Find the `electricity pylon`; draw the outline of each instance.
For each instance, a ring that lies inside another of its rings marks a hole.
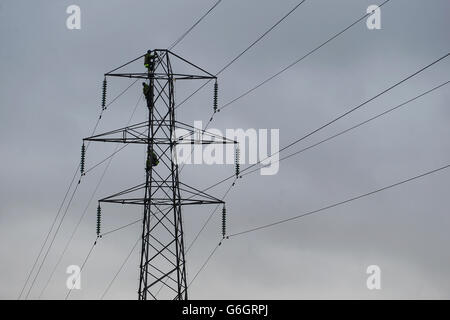
[[[181,182],[179,178],[179,168],[176,160],[176,146],[182,144],[238,143],[238,142],[203,131],[199,138],[198,129],[175,120],[174,80],[218,79],[213,75],[168,50],[157,49],[148,52],[147,72],[131,73],[117,73],[116,71],[130,63],[105,74],[105,82],[107,77],[119,77],[143,79],[144,90],[148,111],[148,119],[140,123],[83,139],[89,141],[112,142],[130,144],[142,144],[146,146],[145,172],[145,182],[99,200],[99,203],[135,204],[143,206],[142,232],[138,297],[139,300],[155,299],[162,287],[170,291],[176,300],[184,300],[188,298],[186,272],[185,247],[183,237],[183,218],[181,208],[186,205],[221,204],[223,201]],[[199,74],[173,73],[172,62],[175,58],[179,62],[195,70]],[[184,129],[187,133],[177,138],[174,131],[179,128]],[[138,60],[142,56],[130,62]]]

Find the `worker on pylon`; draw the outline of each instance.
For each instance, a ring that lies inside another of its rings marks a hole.
[[[157,156],[153,150],[152,153],[151,159],[148,159],[146,165],[146,170],[149,171],[152,166],[157,166],[159,164],[159,160]]]
[[[146,98],[148,97],[150,90],[150,88],[148,84],[144,82],[142,83],[143,87],[143,93]]]
[[[145,55],[144,62],[144,66],[148,69],[149,73],[152,69],[153,70],[155,54],[154,56],[149,49]]]

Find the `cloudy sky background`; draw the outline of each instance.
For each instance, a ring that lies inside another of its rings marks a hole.
[[[73,1],[41,1],[37,3],[29,1],[3,1],[0,5],[0,150],[0,299],[16,299],[53,220],[78,162],[82,137],[89,136],[100,111],[101,85],[104,73],[150,49],[167,47],[215,2],[210,0],[184,1],[76,1],[81,8],[81,30],[66,29],[66,9]],[[225,241],[190,288],[190,297],[196,299],[402,298],[450,298],[449,207],[449,170],[370,197],[292,222]],[[230,128],[279,128],[282,147],[449,52],[450,3],[446,0],[392,0],[382,8],[382,30],[369,31],[363,21],[290,70],[218,114],[211,126],[223,130]],[[410,177],[450,163],[448,85],[380,119],[281,163],[277,176],[250,175],[239,181],[227,198],[230,233],[306,212]],[[373,0],[309,0],[220,76],[219,107],[283,68],[363,15]],[[172,51],[215,73],[292,8],[298,1],[225,0]],[[63,299],[67,293],[65,268],[72,264],[81,265],[95,238],[95,200],[143,181],[144,148],[129,147],[115,157],[74,238],[42,298]],[[103,238],[96,246],[82,275],[82,289],[72,292],[70,299],[99,299],[141,233],[139,224]],[[449,79],[450,63],[447,59],[290,150],[295,151],[401,103]],[[105,167],[100,167],[83,179],[29,298],[38,297],[97,184]],[[187,256],[188,278],[192,279],[220,238],[220,214],[216,215]],[[102,132],[126,125],[142,89],[137,84],[107,110],[96,132]],[[135,251],[105,298],[137,299],[139,250]],[[208,121],[212,108],[212,88],[211,84],[176,111],[178,119],[192,124],[194,120]],[[233,166],[203,166],[189,166],[182,173],[182,180],[201,189],[235,172]],[[103,205],[103,230],[109,230],[140,218],[140,209]],[[189,243],[213,208],[203,207],[184,210],[185,239]],[[382,270],[382,290],[372,292],[366,288],[366,267],[376,263]],[[92,143],[87,156],[87,168],[111,153],[116,145]],[[177,83],[176,98],[179,102],[202,83]],[[108,86],[109,99],[131,84],[129,79],[115,79]],[[140,122],[146,116],[143,102],[131,122]],[[209,192],[221,197],[230,184],[225,183]]]

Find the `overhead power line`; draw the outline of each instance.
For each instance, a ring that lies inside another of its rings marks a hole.
[[[350,29],[361,21],[367,18],[372,13],[367,13],[361,17],[339,32],[334,35],[324,42],[307,53],[293,62],[265,80],[250,89],[239,96],[233,99],[229,102],[220,107],[219,110],[222,110],[227,107],[246,96],[283,73],[297,64],[311,55],[332,41]],[[378,6],[381,7],[391,0],[386,0]]]
[[[206,266],[217,250],[221,245],[222,243],[222,239],[221,242],[220,240],[216,246],[215,246],[210,254],[202,265],[191,280],[188,285],[188,289],[196,279],[200,273],[204,270]]]
[[[43,243],[35,260],[31,269],[28,274],[24,284],[21,290],[17,299],[21,298],[26,287],[30,279],[32,274],[35,269],[45,247],[47,243],[51,233],[54,227],[66,200],[74,182],[79,171],[79,165],[78,165],[72,179],[61,203],[54,219],[49,230],[46,235]]]
[[[450,164],[449,164],[427,172],[426,172],[398,182],[355,197],[336,203],[311,211],[295,216],[288,218],[280,220],[267,224],[254,227],[243,231],[228,235],[225,239],[228,239],[236,237],[265,229],[292,221],[311,215],[315,214],[340,206],[375,194],[395,187],[400,185],[405,184],[424,177],[438,172],[446,169],[450,168]],[[207,265],[223,242],[223,239],[215,246],[210,254],[189,283],[188,287],[190,287]]]
[[[280,159],[276,162],[280,162],[303,152],[319,145],[334,138],[357,128],[367,123],[385,115],[406,105],[426,95],[447,85],[450,81],[446,81],[406,101],[394,107],[387,110],[382,113],[368,119],[358,124],[329,137],[292,154],[291,154]],[[203,226],[197,234],[193,242],[197,239],[217,209],[217,207],[211,214],[208,218]],[[235,182],[234,180],[230,187],[222,198],[224,201],[231,188]],[[257,168],[242,175],[243,176],[253,173],[259,170],[261,168]],[[212,187],[216,186],[230,179],[226,178],[213,185]],[[210,187],[204,190],[212,188]],[[208,257],[208,260],[212,257]],[[213,253],[214,255],[215,249]]]
[[[321,126],[305,135],[297,139],[281,149],[275,154],[277,154],[287,149],[309,137],[352,113],[361,108],[370,102],[374,100],[395,88],[419,74],[448,57],[450,53],[448,53],[443,56],[437,59],[413,73],[399,81],[372,97],[366,100],[360,104],[347,111]],[[271,157],[271,156],[257,162],[260,163],[267,159]],[[253,165],[243,170],[246,171],[255,165]]]
[[[295,6],[272,26],[262,34],[245,49],[232,59],[223,67],[215,74],[215,77],[219,75],[228,68],[234,63],[249,50],[254,46],[274,29],[283,21],[296,10],[300,6],[307,0],[303,0]],[[206,86],[211,80],[209,80],[206,82],[177,105],[175,108],[176,109],[178,108],[186,102],[193,96]]]
[[[375,190],[335,203],[301,214],[288,218],[280,220],[267,224],[255,227],[239,232],[229,235],[228,238],[230,238],[267,228],[291,221],[296,220],[300,218],[318,213],[336,207],[352,202],[356,200],[370,196],[375,194],[395,187],[404,184],[424,177],[438,172],[450,168],[450,164],[437,168],[415,176]]]
[[[87,212],[93,199],[101,184],[110,166],[112,161],[112,156],[108,157],[109,160],[99,180],[88,201],[88,202],[73,231],[63,250],[59,256],[57,262],[51,272],[49,277],[39,295],[39,299],[41,298],[53,277],[53,276],[56,271],[73,239]],[[143,96],[141,94],[138,100],[134,107],[131,115],[127,123],[128,126],[132,120],[141,100]],[[119,144],[117,144],[115,152],[113,154],[117,153],[119,148]]]
[[[108,292],[122,270],[128,261],[138,244],[140,239],[140,237],[139,237],[134,244],[126,258],[122,263],[112,279],[108,284],[107,288],[105,290],[102,294],[100,298],[102,301]]]
[[[239,96],[233,99],[229,102],[225,104],[217,110],[220,111],[244,97],[257,89],[280,75],[320,49],[332,41],[369,16],[372,13],[367,13],[359,18],[348,26],[328,39],[324,42],[293,62],[265,80]],[[204,87],[208,83],[206,83],[201,87],[199,88],[179,104],[179,106],[185,102]],[[204,129],[202,129],[206,131],[212,121],[216,112],[215,110],[211,116]],[[391,0],[386,0],[378,6],[381,7]]]
[[[40,258],[49,240],[51,234],[62,211],[67,199],[69,199],[69,206],[65,207],[68,208],[74,197],[78,187],[81,181],[81,175],[77,184],[72,193],[70,197],[68,198],[69,193],[72,188],[80,169],[80,163],[78,163],[76,169],[67,189],[64,196],[63,200],[60,205],[58,209],[57,213],[53,219],[51,226],[46,235],[31,269],[28,274],[24,284],[18,297],[19,300],[22,296],[31,278],[31,277],[37,266]],[[46,251],[45,258],[41,262],[40,266],[38,271],[33,279],[32,284],[27,292],[27,298],[31,290],[42,267],[48,254]],[[113,103],[120,97],[128,90],[129,90],[136,81],[134,82],[112,99],[112,101],[107,104],[106,107],[110,106]],[[92,130],[91,135],[95,134],[103,114],[104,110],[102,109]],[[58,231],[60,225],[61,225],[67,211],[65,211],[57,229]],[[90,142],[88,142],[86,146],[86,152],[89,147]],[[51,244],[54,240],[55,234],[53,238]]]
[[[276,155],[300,142],[332,124],[333,123],[355,111],[363,106],[369,102],[386,93],[402,83],[408,80],[422,72],[433,65],[446,58],[447,58],[450,53],[447,54],[424,67],[412,74],[403,79],[369,99],[334,119],[326,123],[318,128],[299,138],[295,140],[287,145],[283,147],[278,151],[263,159],[258,160],[257,162],[241,170],[241,175],[244,175],[244,173],[265,161]],[[202,190],[203,191],[207,191],[227,181],[235,178],[235,175],[231,175]]]
[[[401,181],[354,197],[335,203],[298,215],[288,218],[275,221],[267,224],[254,227],[232,234],[228,235],[225,239],[235,238],[236,237],[265,229],[296,220],[311,215],[315,214],[340,206],[378,193],[413,181],[419,179],[423,178],[429,175],[434,174],[440,171],[450,168],[450,164],[446,165],[426,172]],[[190,287],[193,282],[204,269],[222,243],[221,240],[214,248],[210,254],[195,275],[187,287]]]
[[[320,141],[301,150],[289,155],[282,158],[277,161],[280,162],[303,152],[319,145],[324,142],[328,141],[334,138],[350,131],[378,118],[388,114],[424,96],[437,90],[450,83],[450,80],[440,84],[410,99],[371,118],[347,129],[340,132],[330,137]],[[217,206],[208,218],[203,226],[197,234],[193,241],[189,247],[190,248],[201,233],[217,209]],[[213,251],[199,270],[193,279],[197,278],[198,274],[203,270],[216,251],[218,247],[215,247]],[[234,180],[225,194],[222,198],[224,201],[235,182]],[[253,173],[261,168],[257,168],[244,174],[243,176]],[[269,227],[273,224],[271,224],[266,227]],[[232,237],[229,236],[225,238]],[[283,222],[279,222],[278,224]]]
[[[59,222],[54,233],[41,262],[33,279],[25,297],[27,299],[36,282],[36,281],[49,254],[53,245],[64,220],[69,210],[71,204],[74,198],[79,186],[81,182],[81,175],[80,178],[72,193],[70,198],[66,205],[65,209]],[[98,121],[92,132],[96,131],[101,115]],[[118,97],[123,95],[125,91],[129,89],[131,85],[126,88],[128,89],[121,92]],[[54,218],[56,223],[59,214]],[[89,146],[90,142],[87,143],[86,150]],[[69,239],[68,245],[69,244],[72,239]],[[116,97],[113,101],[117,101]],[[45,242],[42,246],[45,247]],[[134,115],[136,107],[133,112]],[[111,105],[112,102],[107,105]],[[76,227],[78,229],[78,223]],[[104,172],[103,177],[106,172]],[[92,200],[93,195],[91,195]],[[45,287],[48,285],[46,283]],[[64,250],[63,253],[64,255]]]
[[[68,209],[70,205],[73,200],[80,183],[77,183],[72,193],[68,203],[60,220],[56,229],[55,233],[54,233],[49,245],[46,250],[40,265],[38,269],[25,296],[25,299],[27,299],[40,273],[49,253],[57,235],[60,229],[66,215],[67,215]]]
[[[90,257],[93,250],[96,245],[99,238],[98,236],[95,241],[93,243],[89,251],[82,264],[80,269],[80,273],[78,275],[76,280],[78,280],[78,278],[83,270],[87,262]],[[70,295],[70,294],[74,288],[75,284],[69,290],[66,295],[65,300],[69,300],[68,299]]]
[[[266,160],[288,149],[309,137],[322,130],[341,119],[349,115],[367,104],[372,101],[383,95],[419,74],[448,57],[450,53],[446,53],[446,54],[430,63],[385,89],[368,99],[347,111],[322,125],[306,134],[296,139],[287,145],[283,147],[278,151],[263,159],[258,160],[256,163],[252,164],[241,170],[241,174],[243,174],[249,170],[260,164]],[[206,191],[213,188],[218,185],[235,177],[235,175],[231,175],[205,189]]]
[[[203,231],[206,227],[214,215],[220,207],[218,204],[212,211],[208,217],[205,221],[200,229],[196,234],[194,238],[190,244],[187,247],[186,253],[188,253],[193,246],[196,242],[198,238]],[[231,190],[234,185],[237,178],[235,178],[235,179],[233,182],[226,191],[224,195],[222,196],[221,200],[224,200],[227,196]]]
[[[216,78],[219,75],[229,67],[248,51],[274,29],[283,21],[304,3],[306,0],[301,1],[288,12],[280,19],[267,30],[263,33],[254,41],[235,57],[231,60],[215,74]],[[175,108],[175,110],[186,102],[206,86],[211,80],[209,80],[206,82],[188,96],[178,104]],[[209,121],[203,130],[207,129],[212,120],[212,116]],[[185,164],[181,168],[180,173],[183,171]],[[192,153],[192,150],[189,152]],[[215,111],[213,114],[214,115]]]
[[[409,104],[410,103],[443,87],[449,84],[450,81],[446,81],[422,93],[387,110],[372,117],[357,124],[339,132],[319,141],[297,151],[283,157],[282,157],[277,161],[275,163],[283,161],[311,149],[340,136],[364,125],[370,122],[386,115]],[[261,166],[245,173],[241,176],[245,176],[259,170],[265,166]]]
[[[446,81],[410,99],[368,119],[353,126],[337,133],[316,143],[313,144],[293,153],[283,157],[276,161],[278,163],[318,146],[319,145],[351,131],[374,120],[386,115],[398,109],[407,105],[412,102],[433,92],[449,84],[450,81]],[[198,238],[205,228],[217,210],[219,206],[216,206],[197,234],[192,242],[188,247],[188,251],[192,246]],[[224,201],[230,191],[232,186],[234,186],[236,179],[235,179],[221,199]],[[262,168],[256,168],[243,174],[242,173],[242,177],[253,173],[261,169]]]
[[[218,0],[207,12],[203,15],[188,29],[175,41],[169,46],[168,50],[171,50],[183,40],[199,23],[208,15],[220,4],[222,0]]]

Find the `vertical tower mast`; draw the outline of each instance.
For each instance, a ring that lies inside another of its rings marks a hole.
[[[168,50],[157,49],[149,52],[151,57],[147,73],[106,73],[106,77],[121,77],[143,79],[143,85],[148,111],[148,120],[134,125],[86,138],[84,140],[93,141],[141,144],[146,145],[145,182],[115,194],[99,200],[99,202],[143,205],[142,231],[138,296],[139,300],[156,299],[162,288],[166,289],[166,297],[181,300],[188,299],[185,254],[183,235],[182,206],[197,204],[218,204],[222,201],[179,181],[178,163],[175,158],[177,144],[187,144],[236,143],[236,142],[204,131],[200,140],[195,128],[177,121],[175,117],[174,80],[217,79],[214,76]],[[191,74],[173,73],[171,59],[177,59],[200,72],[202,74]],[[183,129],[189,133],[177,138],[174,131],[178,128]]]

